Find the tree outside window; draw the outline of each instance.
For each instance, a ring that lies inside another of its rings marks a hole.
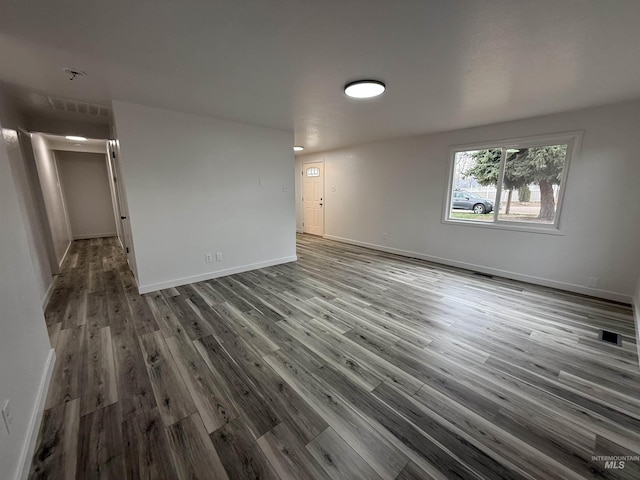
[[[556,138],[554,142],[542,142],[538,139],[529,139],[519,142],[513,141],[501,142],[494,147],[458,150],[454,154],[450,189],[451,199],[445,219],[454,221],[492,223],[525,223],[537,226],[557,225],[562,190],[566,175],[569,157],[578,134],[571,134],[564,138]]]

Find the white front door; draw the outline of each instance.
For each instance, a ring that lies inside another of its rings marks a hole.
[[[304,209],[303,232],[317,235],[323,235],[324,229],[323,221],[324,221],[323,211],[324,197],[323,162],[303,164],[303,203]]]

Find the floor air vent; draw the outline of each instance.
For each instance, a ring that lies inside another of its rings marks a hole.
[[[621,346],[621,338],[620,334],[604,330],[601,330],[599,336],[599,340],[609,343],[615,344],[616,345]]]

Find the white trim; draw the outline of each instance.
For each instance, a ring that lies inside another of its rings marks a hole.
[[[580,146],[584,131],[582,130],[575,130],[571,131],[561,132],[546,134],[512,138],[505,138],[482,142],[472,143],[452,146],[450,151],[462,151],[478,149],[483,149],[501,147],[532,147],[549,145],[558,140],[563,140],[572,137],[579,141],[574,146]]]
[[[62,266],[66,259],[72,244],[73,240],[71,240],[68,244],[68,245],[63,256],[58,265],[60,270],[62,269]]]
[[[134,281],[134,285],[136,289],[140,290],[139,283],[136,277],[136,275],[133,271],[133,269],[132,269],[128,259],[127,260],[128,265],[130,272],[131,270],[133,281]],[[126,253],[125,254],[126,256]]]
[[[605,290],[596,289],[559,281],[498,269],[483,266],[420,253],[403,250],[335,236],[331,235],[324,235],[324,238],[344,243],[351,244],[398,255],[407,257],[416,258],[439,264],[451,266],[471,271],[484,273],[543,286],[591,296],[628,304],[633,300],[631,296]]]
[[[47,290],[43,299],[42,304],[43,312],[47,307],[51,299],[52,294],[55,288],[56,283],[59,276],[59,274],[54,274],[56,275],[52,275],[52,280]]]
[[[54,150],[49,148],[49,150],[53,159],[53,165],[55,169],[56,176],[57,186],[60,196],[63,210],[64,214],[65,224],[67,228],[67,234],[69,239],[73,240],[73,234],[70,222],[67,205],[62,182],[62,178],[59,171],[59,164],[57,156]]]
[[[635,327],[637,343],[638,354],[639,362],[640,367],[640,288],[636,294],[633,299],[633,307],[635,323]]]
[[[503,230],[515,231],[529,233],[536,233],[549,235],[564,236],[565,234],[551,225],[535,224],[520,222],[508,222],[504,221],[492,222],[483,222],[459,219],[447,219],[440,222],[446,225],[459,225],[476,227]]]
[[[43,415],[48,391],[56,359],[55,349],[51,348],[47,357],[43,374],[38,391],[36,401],[27,430],[27,437],[23,446],[20,458],[18,472],[17,470],[16,480],[27,480],[30,470]]]
[[[117,232],[107,232],[105,233],[92,234],[75,236],[74,235],[73,240],[79,240],[96,238],[111,237],[117,237]]]
[[[298,261],[296,254],[294,256],[284,257],[267,261],[250,264],[202,274],[194,276],[180,278],[147,285],[139,285],[138,289],[140,294],[144,294],[168,288],[189,284],[244,272],[276,265]]]
[[[117,233],[116,236],[121,235],[121,225],[122,221],[120,218],[121,216],[117,202],[115,190],[117,188],[115,184],[114,178],[116,178],[112,163],[113,158],[111,152],[111,140],[107,140],[105,143],[105,150],[106,154],[105,156],[108,181],[111,199],[115,225]]]

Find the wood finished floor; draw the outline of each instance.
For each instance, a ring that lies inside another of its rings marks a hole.
[[[605,469],[603,461],[592,461],[592,455],[640,455],[640,378],[631,308],[516,282],[481,277],[462,271],[306,236],[298,236],[298,262],[139,296],[122,252],[113,238],[74,242],[45,316],[57,359],[31,471],[31,479],[357,479],[376,480],[509,478],[514,479],[640,478],[640,462],[627,462],[624,469]],[[597,340],[600,327],[622,333],[622,347],[607,345]]]

